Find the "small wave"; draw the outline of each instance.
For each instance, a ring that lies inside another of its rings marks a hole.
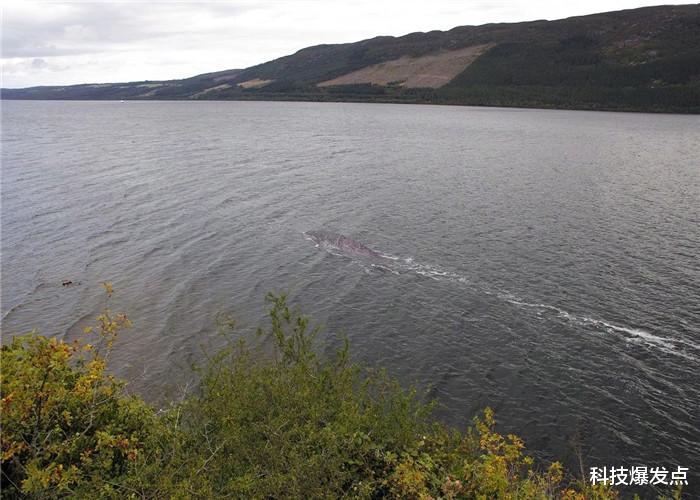
[[[142,256],[142,260],[146,260],[154,254],[155,254],[164,250],[164,247],[160,245],[157,245],[147,250]]]
[[[557,316],[577,325],[593,327],[603,332],[621,334],[629,340],[640,341],[651,347],[659,348],[665,352],[692,360],[697,359],[677,349],[680,345],[685,345],[699,351],[700,346],[678,339],[672,339],[656,335],[644,329],[614,324],[604,320],[582,315],[578,315],[548,304],[528,302],[508,292],[502,292],[497,294],[502,299],[517,306],[557,312]]]
[[[102,251],[104,249],[113,249],[111,248],[126,243],[130,241],[128,237],[117,237],[112,239],[96,244],[89,248],[89,251],[92,252]]]
[[[396,261],[400,260],[400,257],[389,254],[378,252],[381,257],[391,260]]]
[[[465,276],[444,269],[438,266],[416,263],[412,257],[401,259],[401,267],[406,270],[438,281],[445,280],[465,284],[470,282]]]
[[[57,215],[62,213],[64,211],[61,209],[57,209],[53,210],[49,210],[41,212],[38,212],[31,215],[31,219],[34,220],[42,218],[42,217],[51,216]]]
[[[672,339],[656,335],[645,329],[628,326],[619,325],[603,320],[584,315],[578,315],[552,305],[538,302],[530,302],[507,291],[492,291],[482,287],[480,292],[494,296],[518,307],[555,312],[557,317],[577,325],[592,327],[602,332],[620,334],[629,340],[642,342],[650,347],[659,349],[667,353],[679,356],[694,361],[698,359],[678,349],[681,344],[700,352],[700,346],[680,339]],[[380,256],[388,261],[387,265],[379,264],[371,264],[369,268],[363,266],[368,273],[372,268],[390,272],[397,275],[407,272],[411,272],[438,281],[445,280],[462,284],[471,284],[470,280],[464,276],[434,265],[416,263],[413,257],[400,257],[395,255],[379,252]],[[332,255],[349,257],[332,245],[315,243],[315,247],[323,249]],[[312,239],[304,234],[307,239]]]
[[[2,323],[6,322],[10,316],[10,315],[24,307],[29,300],[33,296],[39,292],[44,289],[49,288],[49,284],[43,281],[38,281],[34,286],[31,291],[27,292],[23,298],[18,302],[5,311],[2,316]],[[37,271],[36,275],[40,274]]]
[[[7,321],[8,317],[16,311],[24,307],[24,304],[25,303],[21,302],[12,306],[4,313],[2,317],[2,321],[3,323]]]
[[[388,272],[396,275],[401,274],[396,270],[394,269],[389,266],[385,266],[380,264],[374,264],[374,263],[369,265],[373,268],[384,272]]]

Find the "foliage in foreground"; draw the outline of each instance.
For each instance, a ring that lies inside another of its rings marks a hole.
[[[518,437],[497,434],[493,414],[488,408],[464,434],[431,421],[431,406],[421,403],[413,390],[407,391],[381,371],[366,370],[348,362],[347,346],[332,360],[320,359],[311,348],[317,329],[310,329],[308,319],[287,307],[285,297],[270,295],[271,330],[259,332],[272,338],[273,356],[260,357],[241,341],[218,353],[203,371],[199,390],[164,412],[157,412],[141,400],[124,392],[124,385],[105,373],[107,362],[117,332],[131,325],[126,316],[105,309],[95,330],[86,329],[86,336],[97,335],[97,347],[84,340],[71,344],[33,334],[16,338],[2,349],[2,495],[8,498],[354,498],[605,499],[618,498],[613,490],[566,480],[561,465],[556,462],[540,472],[523,452],[524,444]]]

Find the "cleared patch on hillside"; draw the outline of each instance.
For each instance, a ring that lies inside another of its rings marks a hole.
[[[192,95],[190,98],[197,98],[212,92],[223,90],[224,90],[231,87],[231,85],[229,84],[223,84],[207,88],[203,90]]]
[[[438,88],[448,83],[464,70],[471,63],[494,44],[485,44],[413,58],[406,56],[393,60],[369,66],[318,84],[320,87],[355,84],[375,84],[385,86],[391,84],[399,85],[406,88]]]
[[[238,86],[245,89],[257,88],[261,88],[273,81],[271,80],[266,80],[255,78],[256,79],[249,80],[244,82],[238,83]]]

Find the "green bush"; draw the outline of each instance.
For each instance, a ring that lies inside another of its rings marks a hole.
[[[139,399],[125,395],[124,385],[104,372],[111,345],[120,330],[130,325],[128,318],[105,311],[98,319],[98,328],[85,334],[98,336],[99,348],[82,341],[70,344],[33,334],[16,338],[2,349],[2,496],[45,498],[408,498],[537,499],[541,498],[606,499],[618,497],[613,490],[565,480],[561,465],[556,462],[541,472],[523,452],[524,445],[518,437],[497,434],[492,410],[487,409],[465,434],[441,425],[430,419],[432,405],[421,402],[415,391],[403,389],[382,371],[363,368],[348,362],[347,345],[331,359],[321,359],[312,348],[318,329],[310,327],[308,318],[289,308],[284,296],[269,295],[271,328],[259,333],[272,339],[272,350],[265,355],[248,348],[243,341],[232,341],[229,347],[214,355],[202,371],[199,389],[166,411],[157,412]]]
[[[109,496],[121,491],[125,477],[144,453],[144,448],[158,423],[151,408],[138,398],[127,396],[123,391],[125,385],[105,373],[107,360],[118,331],[131,326],[128,317],[105,310],[98,318],[97,330],[86,328],[86,341],[69,344],[55,338],[47,338],[34,333],[13,338],[10,344],[2,347],[2,421],[2,493],[4,497],[31,497],[35,498]],[[87,342],[97,333],[96,345]]]

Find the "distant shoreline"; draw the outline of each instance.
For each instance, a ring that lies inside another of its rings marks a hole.
[[[379,104],[419,105],[424,106],[446,106],[484,108],[555,111],[579,111],[621,113],[687,115],[700,115],[700,109],[681,109],[677,110],[659,109],[648,109],[601,107],[567,107],[524,105],[483,104],[476,104],[453,102],[410,101],[398,99],[374,100],[367,100],[347,98],[338,98],[334,99],[290,98],[285,96],[262,98],[208,99],[204,98],[194,99],[185,98],[151,99],[117,99],[81,98],[61,99],[31,98],[8,98],[0,95],[0,101],[66,102],[157,102],[260,102],[317,103]]]

